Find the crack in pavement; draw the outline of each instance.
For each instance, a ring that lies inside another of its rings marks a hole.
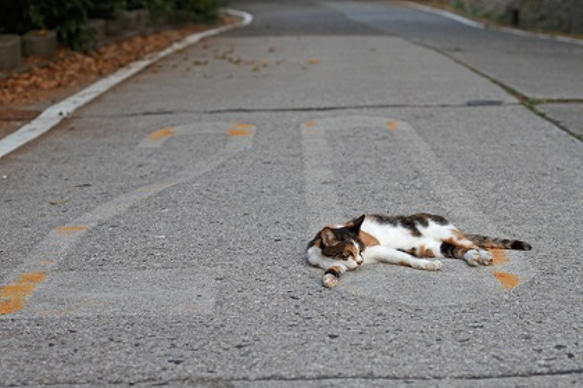
[[[283,382],[310,382],[359,380],[372,381],[403,382],[413,383],[417,382],[440,381],[486,381],[491,380],[495,381],[505,379],[515,379],[539,377],[550,377],[580,375],[583,374],[583,369],[571,369],[562,371],[523,373],[512,373],[496,375],[438,376],[423,377],[417,376],[386,376],[364,375],[338,376],[330,376],[326,375],[309,377],[290,377],[278,375],[272,375],[263,377],[247,378],[243,377],[237,378],[188,377],[184,378],[168,379],[156,379],[150,378],[141,380],[121,381],[118,380],[106,382],[99,380],[100,385],[104,383],[110,385],[125,385],[129,384],[134,385],[143,384],[164,385],[175,383],[209,384],[232,383]],[[79,385],[79,382],[61,382],[53,384],[48,384],[48,386],[55,385]],[[91,385],[95,382],[86,382],[82,385]]]
[[[519,102],[513,103],[505,102],[498,100],[469,100],[464,103],[450,104],[380,104],[358,105],[350,105],[311,107],[279,108],[231,108],[216,110],[163,110],[154,112],[150,111],[127,113],[96,115],[86,115],[78,117],[70,117],[71,120],[77,120],[101,118],[114,118],[148,116],[160,116],[182,114],[206,114],[211,115],[220,114],[243,113],[253,114],[258,113],[319,112],[350,110],[394,109],[395,108],[463,108],[490,107],[521,106]]]
[[[518,100],[520,104],[535,114],[578,140],[583,141],[583,137],[570,129],[557,120],[550,117],[536,108],[536,105],[550,103],[583,103],[583,99],[573,98],[536,98],[528,96],[520,92],[516,89],[497,79],[456,57],[450,54],[445,50],[425,43],[409,39],[401,37],[410,43],[433,51],[449,59],[491,82],[504,90],[504,91]]]

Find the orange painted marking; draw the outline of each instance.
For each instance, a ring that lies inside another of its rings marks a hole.
[[[250,136],[251,134],[251,132],[247,130],[241,129],[232,129],[226,132],[231,136],[235,136],[237,137],[244,136]]]
[[[309,121],[303,124],[306,127],[311,127],[317,125],[319,122],[316,120],[311,120],[313,121]]]
[[[496,265],[500,265],[498,266],[509,264],[510,262],[507,255],[506,251],[499,249],[488,249],[489,252],[492,253],[493,257],[493,264]]]
[[[63,226],[65,227],[60,227],[56,228],[57,232],[62,235],[69,236],[73,235],[77,233],[85,231],[89,229],[87,226]]]
[[[31,296],[39,283],[43,282],[46,278],[47,274],[43,272],[34,272],[22,274],[17,282],[7,285],[0,289],[0,315],[13,313],[21,310],[26,305],[25,298]]]
[[[37,284],[42,282],[46,279],[47,275],[46,273],[42,272],[35,272],[31,273],[28,273],[21,275],[21,280],[26,283],[30,283]]]
[[[227,133],[231,136],[251,136],[252,132],[250,131],[255,127],[252,125],[240,123],[233,126],[232,129],[228,130]]]
[[[502,286],[506,290],[514,288],[520,284],[521,280],[519,277],[513,274],[506,272],[497,271],[493,271],[495,276]]]
[[[398,126],[398,124],[397,122],[393,120],[388,120],[387,123],[388,128],[392,131],[396,131]]]
[[[162,128],[150,134],[149,137],[150,140],[157,141],[167,137],[173,136],[175,133],[173,129],[169,128]]]
[[[249,124],[239,123],[234,125],[233,129],[238,130],[250,130],[254,128],[254,126]]]

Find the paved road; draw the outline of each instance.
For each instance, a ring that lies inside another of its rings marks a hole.
[[[255,24],[204,42],[161,61],[84,108],[46,136],[1,160],[1,248],[0,385],[66,385],[277,386],[567,386],[583,384],[581,227],[583,219],[583,146],[579,140],[523,106],[500,83],[531,97],[580,98],[581,80],[576,63],[583,58],[581,47],[473,29],[435,15],[380,1],[291,1],[269,2],[240,0],[231,5],[255,14]],[[305,244],[322,224],[342,221],[364,212],[403,214],[428,210],[448,217],[464,230],[521,238],[534,244],[533,251],[498,255],[494,267],[471,268],[460,261],[448,260],[440,272],[431,273],[394,266],[375,266],[345,275],[340,286],[329,291],[320,285],[321,271],[307,266],[302,255]],[[575,104],[564,104],[577,123]]]

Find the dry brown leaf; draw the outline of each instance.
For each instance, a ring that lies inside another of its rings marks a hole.
[[[190,34],[209,28],[203,24],[175,30],[170,30],[143,37],[139,36],[125,41],[109,44],[100,48],[94,52],[79,53],[60,49],[55,60],[43,66],[40,65],[38,59],[33,58],[25,60],[31,68],[22,74],[15,73],[0,81],[0,105],[20,105],[31,104],[52,99],[54,94],[66,93],[67,89],[90,83],[98,77],[110,74],[130,63],[147,55],[160,50]]]

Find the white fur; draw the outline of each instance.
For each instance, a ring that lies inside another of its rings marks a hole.
[[[423,236],[418,237],[412,236],[410,230],[400,226],[380,224],[373,219],[366,217],[360,229],[376,238],[382,246],[387,246],[396,249],[408,250],[421,245],[433,250],[441,259],[440,250],[441,240],[448,238],[456,228],[451,225],[437,225],[433,223],[429,223],[428,227],[418,227]],[[390,233],[387,232],[390,228]]]
[[[442,265],[440,261],[417,258],[404,252],[402,252],[392,248],[378,245],[378,246],[369,247],[364,251],[363,255],[365,259],[365,263],[376,262],[381,262],[391,264],[397,264],[409,266],[414,268],[433,271],[441,269]]]

